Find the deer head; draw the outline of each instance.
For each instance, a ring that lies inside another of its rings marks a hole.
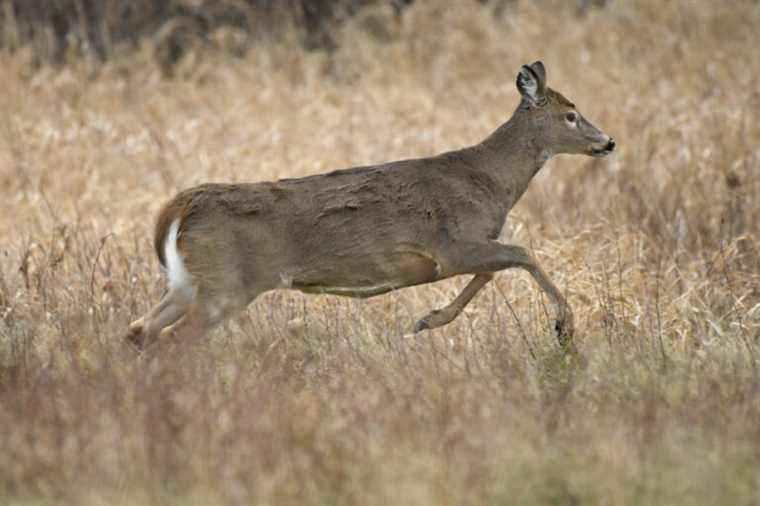
[[[550,155],[557,154],[584,154],[592,156],[605,156],[615,149],[615,141],[592,124],[579,113],[574,104],[558,92],[548,87],[545,66],[538,61],[530,65],[524,65],[517,76],[516,85],[522,97],[520,105],[515,113],[515,118],[532,130],[534,142]]]

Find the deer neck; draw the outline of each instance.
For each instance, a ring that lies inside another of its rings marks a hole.
[[[480,144],[482,152],[480,168],[488,172],[501,186],[503,191],[509,195],[509,207],[515,203],[525,191],[533,178],[552,155],[551,150],[540,141],[540,127],[528,121],[520,115],[518,110],[511,118]]]

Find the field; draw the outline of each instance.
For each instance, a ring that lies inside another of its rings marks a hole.
[[[519,2],[497,17],[490,8],[463,0],[416,2],[398,18],[378,7],[341,25],[333,52],[303,50],[289,38],[257,44],[241,57],[208,48],[187,52],[168,79],[147,46],[101,63],[77,57],[62,66],[33,68],[25,48],[0,57],[0,505],[438,505],[442,504],[601,505],[757,504],[760,500],[760,82],[757,42],[760,8],[758,1],[621,1],[580,14],[573,2]],[[155,213],[176,191],[206,181],[264,181],[435,153],[479,142],[510,116],[519,100],[514,81],[521,64],[538,59],[546,63],[549,85],[567,95],[591,121],[618,140],[618,151],[611,158],[557,157],[545,166],[510,216],[501,239],[529,247],[566,295],[576,314],[576,342],[583,360],[570,360],[556,347],[550,305],[528,274],[518,270],[500,273],[453,324],[411,336],[415,319],[453,299],[468,278],[458,278],[364,300],[274,291],[201,341],[164,347],[154,355],[139,355],[124,342],[127,325],[159,300],[165,285],[151,246]]]

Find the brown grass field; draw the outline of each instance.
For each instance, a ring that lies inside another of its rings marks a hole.
[[[502,20],[467,0],[417,2],[378,41],[361,16],[341,26],[335,53],[305,52],[287,40],[258,44],[243,59],[202,48],[184,57],[173,80],[163,79],[148,47],[110,60],[94,73],[92,62],[78,58],[61,68],[31,69],[26,50],[0,56],[0,505],[168,505],[748,505],[760,503],[760,56],[758,1],[620,1],[580,16],[572,2],[522,2]],[[529,246],[573,305],[583,366],[562,356],[552,332],[551,309],[530,277],[521,271],[502,272],[452,325],[410,337],[415,319],[451,300],[468,279],[458,278],[365,300],[272,291],[204,340],[161,349],[156,356],[140,356],[122,341],[128,324],[158,300],[165,286],[152,249],[152,223],[161,204],[178,190],[206,181],[261,181],[431,154],[478,142],[509,117],[519,101],[513,79],[521,64],[543,59],[550,85],[571,98],[586,117],[617,139],[619,150],[611,158],[559,157],[546,165],[511,215],[501,239]]]

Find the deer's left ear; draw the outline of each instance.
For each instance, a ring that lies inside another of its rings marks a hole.
[[[517,76],[516,83],[519,93],[533,105],[543,105],[546,101],[546,73],[545,68],[541,61],[537,61],[532,64],[523,66]]]

